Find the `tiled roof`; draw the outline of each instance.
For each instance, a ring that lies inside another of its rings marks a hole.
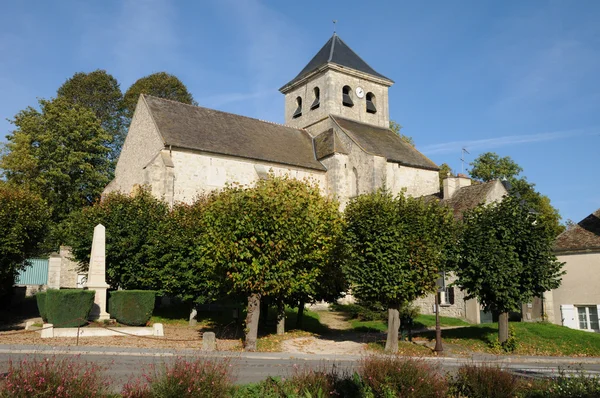
[[[459,189],[449,198],[441,201],[445,204],[452,208],[454,213],[455,217],[461,219],[465,211],[473,209],[479,205],[485,203],[487,196],[497,182],[495,181],[490,181],[484,183],[463,187]]]
[[[145,95],[144,99],[148,107],[166,146],[171,146],[264,161],[318,170],[327,170],[315,157],[311,136],[306,131],[233,114],[196,106],[189,105]]]
[[[389,129],[363,123],[332,115],[331,117],[353,141],[357,143],[362,149],[371,154],[384,157],[389,161],[412,167],[434,170],[439,170],[438,166],[411,145],[402,140],[400,136]]]
[[[372,75],[376,77],[388,80],[393,84],[392,80],[378,73],[363,60],[335,33],[295,78],[285,85],[287,86],[293,84],[320,67],[326,64],[331,63]]]
[[[565,251],[598,250],[600,250],[600,208],[574,226],[560,234],[556,240],[554,248],[556,252]]]

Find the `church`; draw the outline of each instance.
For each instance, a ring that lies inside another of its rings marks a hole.
[[[115,191],[129,193],[138,186],[147,185],[153,194],[171,205],[178,202],[192,202],[199,193],[219,189],[230,183],[249,185],[271,174],[311,180],[318,184],[323,194],[338,198],[343,208],[350,198],[384,186],[395,195],[403,190],[412,197],[439,193],[438,166],[389,129],[388,89],[395,82],[376,71],[357,55],[338,35],[334,34],[299,73],[279,90],[285,97],[285,125],[273,123],[243,116],[144,95],[140,96],[115,172],[115,178],[105,189],[104,194]]]

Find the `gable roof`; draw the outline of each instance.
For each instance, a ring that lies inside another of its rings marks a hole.
[[[326,169],[315,157],[311,136],[306,131],[233,114],[145,95],[144,100],[163,139],[165,146],[170,146],[227,155],[325,171]]]
[[[577,224],[559,235],[556,240],[554,248],[556,252],[567,251],[596,250],[600,250],[600,209],[599,209],[582,220]]]
[[[369,154],[385,157],[388,161],[407,166],[431,170],[439,170],[438,166],[411,145],[402,140],[400,136],[389,129],[363,123],[337,116],[330,115],[336,124],[359,146]]]
[[[473,209],[479,205],[485,203],[488,195],[499,181],[491,181],[459,188],[450,198],[442,200],[442,203],[452,208],[455,218],[462,219],[464,212]]]
[[[331,63],[358,71],[383,79],[393,82],[392,80],[378,73],[363,60],[335,33],[308,63],[297,76],[285,85],[290,85],[300,80],[305,76],[322,66]]]
[[[348,153],[337,134],[336,134],[332,128],[331,128],[315,137],[314,140],[315,151],[317,159],[321,160],[322,159],[333,154],[338,153],[348,154]]]

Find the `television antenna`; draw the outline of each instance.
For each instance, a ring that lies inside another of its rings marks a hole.
[[[464,171],[465,154],[470,154],[470,153],[464,146],[461,150],[461,158],[460,158],[462,166],[462,173],[464,174],[465,169]]]
[[[333,22],[333,33],[336,34],[336,25],[338,21],[338,20],[335,19],[331,22]]]

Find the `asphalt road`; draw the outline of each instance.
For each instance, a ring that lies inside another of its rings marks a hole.
[[[172,362],[179,357],[218,359],[229,358],[237,383],[242,384],[262,381],[269,376],[279,376],[286,377],[292,375],[296,368],[329,369],[335,368],[337,372],[351,372],[357,368],[362,357],[358,355],[334,356],[276,353],[210,353],[191,350],[165,350],[133,349],[109,347],[88,347],[84,349],[60,347],[46,348],[27,346],[12,346],[0,345],[0,373],[6,372],[10,360],[19,361],[25,358],[42,358],[54,355],[59,358],[76,356],[80,360],[96,363],[105,369],[105,373],[117,392],[131,378],[153,373],[155,369]],[[512,372],[529,377],[550,377],[557,374],[560,367],[568,373],[582,371],[589,375],[600,375],[600,358],[582,358],[520,357],[504,357],[482,356],[473,358],[427,358],[422,360],[435,362],[443,372],[453,372],[464,363],[495,363]]]

